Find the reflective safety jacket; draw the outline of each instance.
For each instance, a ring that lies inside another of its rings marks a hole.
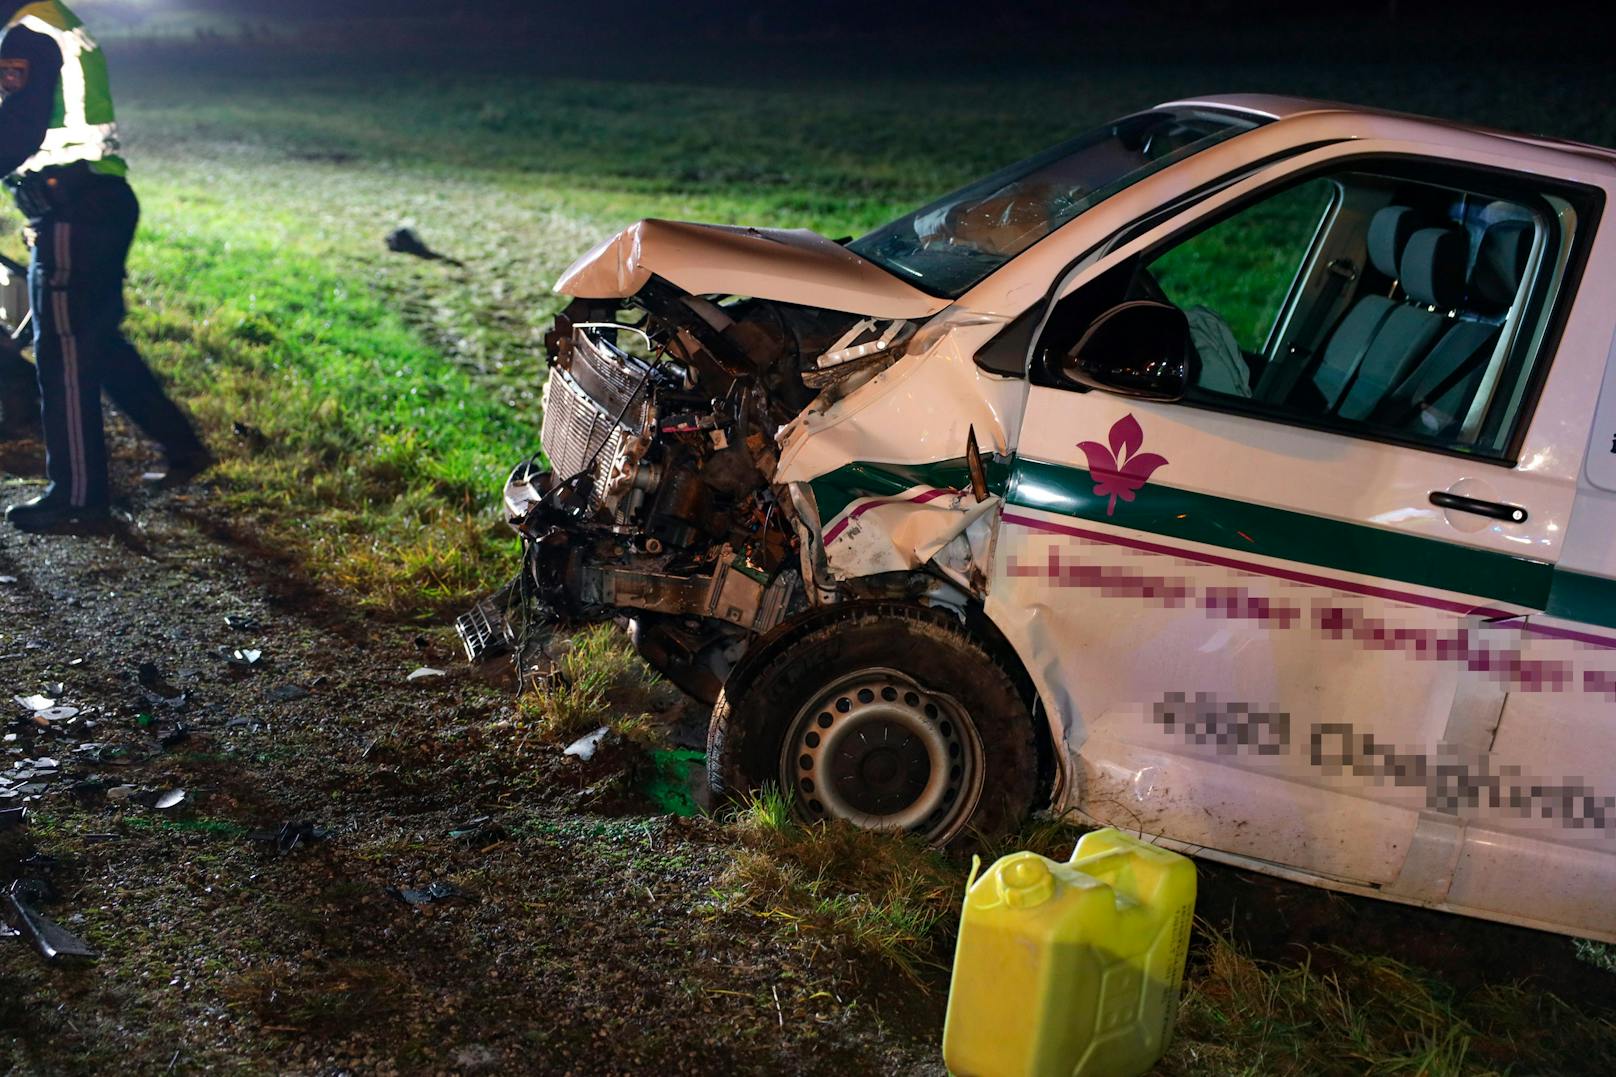
[[[22,27],[50,38],[61,52],[61,65],[50,121],[40,148],[15,170],[19,175],[47,168],[86,160],[98,172],[124,176],[128,166],[118,154],[119,144],[105,56],[76,15],[58,0],[40,0],[17,9],[5,28]]]

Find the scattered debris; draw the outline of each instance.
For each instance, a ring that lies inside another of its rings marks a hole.
[[[266,721],[256,717],[237,716],[228,720],[224,728],[227,733],[241,730],[251,733],[268,731],[270,727]]]
[[[25,824],[29,810],[26,806],[0,809],[0,829],[10,829]]]
[[[473,1072],[498,1068],[501,1062],[501,1056],[485,1045],[474,1043],[456,1050],[454,1054],[454,1067],[463,1072]]]
[[[388,250],[430,260],[443,261],[450,265],[463,268],[465,263],[430,249],[412,227],[398,227],[387,234],[385,241]]]
[[[6,903],[19,934],[32,944],[42,957],[52,961],[66,957],[95,959],[98,955],[85,941],[67,931],[37,911],[33,906],[45,891],[44,884],[33,880],[20,880],[12,885],[6,896]]]
[[[291,702],[308,698],[311,694],[308,689],[296,684],[288,683],[276,686],[267,693],[267,699],[272,702]]]
[[[424,889],[416,889],[389,887],[385,889],[387,893],[412,906],[424,905],[466,895],[451,883],[437,881],[428,884]]]
[[[252,832],[248,835],[249,840],[273,843],[279,853],[283,855],[304,844],[325,840],[331,836],[331,832],[308,821],[289,821],[275,829],[264,829]]]
[[[0,585],[8,586],[15,585],[18,581],[18,577],[11,575],[0,575]]]
[[[14,696],[14,701],[26,710],[37,712],[55,707],[57,699],[37,694],[26,696]]]
[[[407,682],[416,683],[446,677],[446,670],[430,667],[419,667],[407,676]]]
[[[140,662],[136,672],[136,678],[147,701],[153,705],[159,705],[177,709],[184,706],[187,700],[186,692],[171,683],[156,664],[150,661]]]
[[[492,816],[479,816],[452,827],[447,834],[454,839],[470,839],[493,835],[499,830],[493,823]]]
[[[583,761],[589,761],[600,746],[609,732],[607,727],[603,726],[598,729],[574,741],[565,748],[564,755],[576,757]]]
[[[245,648],[234,648],[222,647],[219,652],[226,662],[233,666],[244,668],[250,667],[258,663],[263,653],[261,649]]]
[[[254,426],[236,419],[232,424],[232,429],[235,436],[243,441],[251,448],[255,450],[262,450],[270,445],[270,439],[260,430]]]
[[[171,749],[188,739],[191,730],[185,723],[179,722],[170,731],[159,738],[160,745],[165,749]]]
[[[36,759],[18,759],[9,770],[0,773],[0,799],[12,800],[17,799],[27,800],[38,796],[46,791],[49,783],[60,775],[60,764],[54,758],[43,757]]]
[[[243,614],[227,614],[224,618],[225,625],[232,630],[246,632],[256,631],[260,628],[260,624],[254,616]]]
[[[158,796],[154,804],[155,808],[159,810],[169,810],[181,804],[186,798],[186,789],[173,789],[165,792]]]
[[[122,744],[95,744],[95,742],[85,742],[74,749],[74,754],[81,752],[91,763],[102,763],[111,767],[126,767],[135,761],[129,757],[129,746]]]

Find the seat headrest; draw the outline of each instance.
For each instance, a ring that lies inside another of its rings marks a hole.
[[[1445,309],[1456,309],[1464,299],[1469,242],[1466,232],[1455,228],[1427,228],[1415,232],[1409,239],[1402,256],[1400,280],[1405,293],[1417,302]]]
[[[1388,206],[1379,210],[1371,219],[1367,237],[1368,256],[1371,263],[1379,272],[1392,279],[1399,278],[1401,259],[1409,239],[1420,226],[1421,219],[1412,208],[1399,206]]]
[[[1493,224],[1486,228],[1478,245],[1476,261],[1471,271],[1469,292],[1471,304],[1492,313],[1503,311],[1513,303],[1521,282],[1534,238],[1535,228],[1531,221],[1509,220]]]

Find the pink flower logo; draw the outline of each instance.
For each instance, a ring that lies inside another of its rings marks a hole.
[[[1082,441],[1078,445],[1086,454],[1096,496],[1109,497],[1107,516],[1113,515],[1118,498],[1131,502],[1137,490],[1144,486],[1155,470],[1169,462],[1159,454],[1138,452],[1143,442],[1143,430],[1131,413],[1116,421],[1108,435],[1109,447],[1094,441]]]

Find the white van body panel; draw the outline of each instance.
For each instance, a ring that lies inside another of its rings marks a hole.
[[[1616,194],[1616,158],[1605,151],[1483,132],[1400,116],[1275,98],[1225,98],[1196,104],[1258,111],[1281,119],[1148,177],[1096,206],[971,289],[942,315],[923,346],[833,404],[814,407],[782,431],[779,480],[813,505],[828,571],[843,579],[933,564],[971,593],[1024,663],[1061,752],[1054,807],[1156,837],[1173,847],[1325,886],[1616,941],[1616,672],[1616,630],[1511,598],[1499,580],[1447,572],[1440,587],[1346,567],[1263,553],[1288,526],[1354,542],[1502,565],[1598,603],[1616,574],[1616,365],[1605,283],[1616,278],[1616,231],[1602,224],[1589,248],[1582,281],[1600,283],[1572,300],[1514,468],[1216,411],[1050,388],[982,372],[971,358],[1011,320],[1050,296],[1068,294],[1129,255],[1296,171],[1356,157],[1429,158],[1580,183]],[[1159,457],[1144,484],[1183,501],[1181,534],[1170,512],[1141,522],[1128,497],[1105,512],[1081,442]],[[1530,507],[1526,522],[1479,522],[1432,506],[1430,493],[1445,490]],[[971,496],[954,466],[972,433],[983,456],[1006,462],[1010,478],[983,501]],[[1110,252],[1095,252],[1130,222],[1227,176],[1234,181]],[[870,495],[825,497],[851,470],[888,467],[907,476]],[[1251,518],[1270,530],[1244,550],[1240,523]]]

